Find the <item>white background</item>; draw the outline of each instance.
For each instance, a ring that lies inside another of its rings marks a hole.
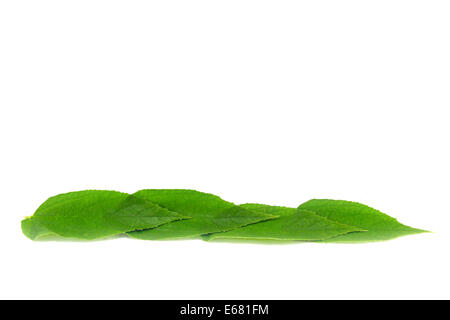
[[[0,298],[260,299],[375,298],[450,298],[449,215],[450,160],[449,143],[450,71],[450,3],[446,1],[320,1],[258,1],[238,0],[214,1],[36,1],[4,0],[0,2],[0,209]],[[21,235],[20,220],[29,215],[50,195],[91,188],[133,192],[142,188],[190,188],[213,193],[235,203],[256,202],[294,207],[311,198],[328,198],[358,201],[386,212],[409,225],[435,232],[385,242],[359,245],[313,244],[276,245],[213,243],[194,241],[145,242],[126,238],[94,242],[33,242]]]

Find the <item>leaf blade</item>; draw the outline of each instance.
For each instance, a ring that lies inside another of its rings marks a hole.
[[[362,229],[328,220],[309,211],[285,207],[256,204],[245,204],[240,206],[254,211],[268,213],[279,216],[280,218],[246,226],[226,232],[220,233],[215,233],[204,237],[205,240],[222,239],[268,240],[293,241],[291,240],[311,241],[328,239],[351,232],[363,231]]]
[[[380,211],[360,203],[341,200],[319,199],[312,199],[302,204],[297,208],[308,210],[328,219],[342,223],[356,226],[367,230],[367,232],[342,235],[332,239],[327,240],[326,242],[358,242],[381,241],[393,239],[402,236],[422,233],[427,231],[414,228],[402,224],[395,219],[385,214]]]
[[[171,221],[183,219],[184,217],[176,213],[160,207],[148,201],[133,197],[128,194],[114,191],[96,190],[87,190],[57,195],[46,200],[36,211],[32,217],[22,221],[22,229],[25,235],[34,241],[51,233],[61,237],[92,240],[120,234],[131,230],[153,228]]]
[[[175,189],[149,189],[136,192],[134,196],[148,200],[170,210],[192,217],[192,219],[172,222],[154,229],[130,232],[128,233],[131,237],[143,240],[161,240],[199,237],[204,234],[225,231],[266,220],[275,218],[274,216],[262,213],[255,213],[244,208],[237,206],[214,195],[193,190]]]

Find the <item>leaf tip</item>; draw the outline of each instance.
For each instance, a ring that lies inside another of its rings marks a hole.
[[[416,232],[413,232],[418,234],[421,233],[432,233],[432,234],[436,232],[432,231],[421,229],[414,228],[412,229]]]

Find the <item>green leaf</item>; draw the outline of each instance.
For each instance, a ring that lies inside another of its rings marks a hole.
[[[191,190],[141,190],[133,195],[112,191],[89,190],[63,194],[50,198],[39,207],[33,216],[22,220],[22,229],[24,234],[31,239],[41,239],[45,237],[60,237],[91,240],[126,233],[135,238],[152,240],[163,239],[197,238],[201,236],[205,239],[214,239],[291,240],[331,242],[362,242],[386,240],[409,234],[421,233],[426,231],[405,226],[393,218],[365,205],[353,202],[337,200],[311,200],[303,204],[296,209],[292,208],[254,204],[246,204],[237,206],[214,195]]]
[[[51,235],[58,235],[62,237],[84,239],[90,240],[120,234],[128,231],[153,228],[172,221],[187,218],[168,210],[146,200],[134,197],[124,193],[112,191],[89,190],[63,194],[51,197],[40,206],[32,217],[22,221],[22,229],[25,235],[32,239],[36,239]]]
[[[255,204],[244,204],[239,206],[255,212],[275,215],[279,215],[278,219],[271,220],[220,233],[215,233],[204,237],[205,240],[218,239],[239,239],[262,240],[322,240],[331,238],[351,232],[364,231],[360,228],[354,227],[329,220],[306,210],[300,210],[293,208]]]
[[[377,210],[362,204],[354,202],[339,200],[317,199],[313,199],[299,206],[299,209],[307,210],[326,218],[341,223],[351,225],[367,230],[367,232],[345,234],[329,240],[326,242],[362,242],[387,240],[406,235],[421,233],[426,231],[409,227],[400,223],[395,219]]]
[[[224,200],[217,196],[192,190],[178,190],[141,190],[134,194],[135,197],[147,200],[175,212],[192,217],[192,219],[173,222],[154,229],[133,232],[127,233],[132,237],[145,240],[177,239],[180,238],[193,238],[205,234],[230,230],[254,223],[276,218],[276,216],[264,213],[254,212],[238,206]]]

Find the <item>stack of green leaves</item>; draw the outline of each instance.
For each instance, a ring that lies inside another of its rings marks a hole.
[[[409,227],[400,223],[395,219],[379,211],[359,203],[339,200],[316,199],[305,202],[297,208],[292,208],[259,204],[248,204],[236,205],[211,194],[191,190],[173,189],[151,189],[129,194],[114,191],[88,190],[61,194],[50,198],[38,208],[32,217],[25,218],[22,222],[23,233],[32,240],[61,238],[90,240],[106,238],[121,234],[126,234],[133,238],[145,240],[186,239],[201,238],[205,240],[222,239],[297,241],[343,242],[363,242],[387,240],[406,235],[421,233],[426,231]]]

